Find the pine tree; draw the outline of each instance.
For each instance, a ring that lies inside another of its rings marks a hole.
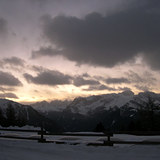
[[[104,132],[105,130],[104,126],[103,126],[102,122],[99,122],[96,127],[95,130],[95,132]]]
[[[3,120],[4,118],[2,114],[2,110],[0,108],[0,124],[2,127]]]
[[[7,126],[12,126],[10,125],[15,126],[16,122],[15,111],[11,104],[9,104],[6,110],[7,122]]]

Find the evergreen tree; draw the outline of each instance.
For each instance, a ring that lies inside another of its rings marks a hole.
[[[15,126],[16,122],[15,111],[11,104],[9,104],[6,110],[7,122],[7,126],[12,126],[10,125]]]
[[[26,125],[27,121],[25,116],[23,114],[19,113],[17,116],[16,122],[16,126],[17,126],[21,127]]]
[[[147,114],[149,125],[149,129],[153,131],[154,129],[155,131],[155,119],[154,118],[155,112],[158,108],[157,104],[156,106],[153,100],[152,100],[150,96],[148,99],[147,107],[146,105]]]
[[[96,127],[94,131],[97,132],[104,132],[105,130],[104,126],[103,126],[102,122],[99,122]]]
[[[2,110],[0,108],[0,125],[2,125],[3,119]]]
[[[148,101],[145,106],[141,107],[139,110],[139,119],[138,119],[140,127],[139,129],[143,131],[150,131],[159,130],[159,128],[157,128],[157,122],[159,125],[159,121],[158,123],[159,119],[157,118],[155,117],[157,117],[155,113],[159,110],[159,106],[156,105],[153,99],[149,96],[148,99]]]
[[[128,130],[131,131],[135,131],[135,125],[134,121],[130,121],[129,125],[128,126]]]

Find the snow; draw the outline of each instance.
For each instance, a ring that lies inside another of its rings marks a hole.
[[[8,106],[9,101],[5,99],[0,99],[0,108],[4,117],[6,118],[6,110]]]
[[[67,105],[71,102],[66,100],[62,101],[58,100],[53,100],[55,101],[51,101],[50,103],[46,101],[38,102],[34,104],[32,104],[32,107],[37,110],[43,113],[48,114],[49,111],[58,111],[56,112],[61,111],[63,111],[67,106]]]
[[[148,145],[150,146],[144,145],[124,145],[112,147],[102,146],[104,147],[99,147],[87,146],[83,144],[79,145],[58,144],[46,143],[39,143],[35,141],[15,140],[4,139],[0,139],[0,159],[3,160],[35,160],[35,159],[40,160],[83,160],[81,159],[88,160],[107,160],[105,159],[114,160],[159,160],[160,158],[160,145],[154,145],[156,146]]]
[[[86,144],[91,142],[94,143],[103,143],[103,141],[107,139],[106,137],[96,136],[86,136],[84,134],[98,134],[93,132],[78,132],[78,134],[83,134],[84,136],[61,136],[60,135],[54,136],[43,136],[48,141],[52,140],[59,142],[64,142],[67,144],[44,143],[38,143],[37,141],[27,140],[22,140],[8,139],[0,138],[0,160],[36,160],[34,159],[41,160],[83,160],[81,159],[88,160],[107,160],[105,159],[114,160],[160,160],[160,145],[135,145],[131,144],[123,145],[119,144],[112,146],[114,147],[104,146],[95,147],[93,146],[87,146]],[[112,140],[131,141],[129,140],[136,141],[160,141],[160,136],[138,136],[123,134],[116,134],[110,139]],[[10,134],[16,136],[25,136],[28,134],[29,137],[38,137],[37,133],[11,132],[9,133],[6,131],[0,131],[3,134]],[[38,129],[31,126],[26,126],[22,129]],[[20,129],[17,127],[8,127],[11,129]],[[81,143],[77,145],[69,145],[75,143]],[[74,133],[77,134],[77,132]],[[71,132],[66,132],[69,133]],[[104,133],[99,133],[102,134]]]
[[[10,102],[9,100],[5,99],[0,99],[0,105],[2,105],[2,106],[7,103]]]
[[[52,136],[45,136],[46,140],[50,141],[51,140],[60,141],[58,142],[63,142],[72,143],[73,141],[81,144],[95,143],[99,143],[99,142],[103,143],[103,140],[107,140],[107,137],[101,136],[85,136],[85,134],[83,134],[83,136],[64,136],[60,135]],[[129,142],[127,141],[147,141],[160,142],[160,136],[139,136],[123,134],[114,134],[113,138],[112,136],[111,139],[111,140],[115,141],[117,140]],[[123,146],[120,144],[116,144],[116,146]],[[96,134],[92,133],[90,133],[94,135]],[[81,133],[82,134],[82,132],[80,132],[77,134]]]
[[[40,136],[36,134],[38,133],[34,132],[36,133],[28,132],[14,131],[15,132],[11,131],[0,131],[0,135],[10,136],[19,137],[26,137],[39,138]],[[0,128],[6,129],[10,129],[25,130],[35,130],[35,131],[42,129],[40,127],[36,127],[27,125],[26,126],[20,127],[17,126],[3,127],[0,126]]]
[[[28,114],[28,107],[30,106],[23,105],[13,101],[5,99],[0,99],[0,111],[2,111],[2,115],[6,118],[7,118],[7,115],[6,114],[8,106],[11,105],[14,109],[15,113],[15,117],[17,117],[21,110],[22,113],[24,109],[25,109]]]
[[[101,110],[108,110],[108,109],[117,107],[120,108],[124,106],[135,109],[136,111],[139,107],[140,106],[145,106],[148,101],[148,98],[151,97],[154,101],[155,104],[159,105],[160,103],[160,94],[156,94],[151,92],[143,92],[136,95],[131,91],[124,91],[124,92],[116,94],[115,93],[109,94],[100,95],[96,96],[82,97],[75,98],[72,102],[70,101],[60,101],[56,100],[49,103],[45,101],[40,102],[32,105],[34,108],[35,109],[43,113],[48,114],[49,111],[55,111],[60,112],[66,109],[68,109],[73,113],[78,113],[83,115],[87,115],[88,114],[93,113],[100,109]]]
[[[135,94],[128,93],[128,94],[121,92],[123,93],[115,94],[109,94],[98,96],[92,96],[84,98],[78,98],[69,106],[72,112],[75,113],[79,113],[85,115],[90,112],[90,113],[95,111],[97,108],[102,107],[106,110],[107,110],[114,107],[119,107],[119,108],[126,104],[128,102],[133,99],[134,95]]]
[[[26,125],[22,127],[14,126],[4,127],[0,126],[0,128],[7,129],[15,129],[28,130],[40,130],[40,127],[36,127],[28,125]]]
[[[115,106],[120,107],[124,105],[132,99],[133,99],[133,96],[130,96],[126,95],[128,96],[124,95],[120,95],[122,96],[117,96],[117,98],[116,98],[112,101],[110,101],[112,102],[108,105],[114,107]],[[107,105],[106,109],[108,107]]]

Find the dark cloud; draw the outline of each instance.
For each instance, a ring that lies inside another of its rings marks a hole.
[[[15,88],[2,87],[0,87],[0,91],[2,92],[9,91],[15,91]]]
[[[32,3],[46,3],[50,0],[28,0]],[[54,1],[58,1],[56,0],[51,0]]]
[[[151,91],[152,90],[151,87],[144,84],[140,85],[136,84],[138,85],[134,85],[135,88],[141,91],[146,91],[144,92],[148,91]]]
[[[40,7],[42,9],[43,7],[43,10],[47,8],[49,9],[49,8],[53,10],[51,13],[54,14],[52,13],[58,12],[58,14],[61,13],[66,13],[77,15],[77,13],[82,15],[85,13],[89,13],[93,11],[98,11],[104,13],[106,13],[106,9],[108,12],[119,9],[124,8],[123,2],[127,3],[126,5],[125,3],[125,8],[128,3],[128,1],[134,1],[132,0],[96,0],[25,0],[31,2],[31,5],[35,5]],[[50,11],[48,10],[47,10],[48,12]]]
[[[19,66],[23,67],[25,63],[25,61],[17,57],[13,57],[9,58],[5,58],[1,61],[2,65],[7,65],[5,64],[12,66]]]
[[[105,79],[101,80],[108,84],[110,84],[119,85],[123,83],[124,84],[128,84],[137,89],[141,91],[148,91],[153,89],[157,81],[157,80],[154,75],[150,72],[149,71],[145,71],[141,73],[137,73],[131,70],[129,72],[125,73],[124,72],[124,77],[116,78],[106,78],[108,79],[104,80]],[[119,88],[116,88],[118,92],[119,91],[123,91],[130,90],[130,88],[126,87],[120,87],[116,86]]]
[[[117,91],[118,90],[123,91],[131,91],[131,89],[127,87],[118,87]]]
[[[84,79],[83,76],[79,76],[75,78],[73,82],[74,85],[78,87],[80,86],[87,85],[97,85],[101,83],[95,80],[89,79]]]
[[[130,83],[130,81],[126,78],[122,77],[120,78],[107,78],[106,83],[109,84],[119,84],[126,83]]]
[[[117,91],[117,89],[104,85],[93,85],[95,86],[90,86],[86,89],[82,89],[85,91],[100,91],[104,90],[113,91]]]
[[[6,35],[8,31],[7,22],[5,19],[1,18],[0,19],[0,38]]]
[[[37,76],[35,76],[35,77],[27,73],[24,74],[24,76],[28,83],[32,83],[36,84],[47,85],[55,86],[58,85],[71,84],[71,77],[68,75],[66,75],[58,71],[50,70],[46,71],[39,72]]]
[[[104,85],[92,85],[94,86],[90,86],[86,89],[82,89],[85,91],[100,91],[104,90],[113,91],[131,91],[131,89],[127,87],[120,87],[116,88]]]
[[[14,77],[11,73],[5,72],[0,71],[0,85],[11,86],[22,86],[22,83],[17,79],[19,78]]]
[[[139,74],[133,71],[130,71],[126,73],[126,75],[128,79],[131,83],[141,84],[154,85],[157,80],[152,73],[148,72],[146,72]]]
[[[41,66],[34,65],[30,67],[33,71],[38,72],[46,71],[47,69]]]
[[[81,75],[76,76],[72,76],[62,73],[58,71],[53,70],[49,70],[40,66],[32,66],[32,69],[37,72],[37,76],[32,76],[31,74],[25,73],[24,76],[28,83],[32,83],[46,85],[56,86],[56,85],[73,84],[73,85],[78,87],[86,85],[99,85],[100,83],[99,81],[92,79],[92,78],[89,74],[85,73]]]
[[[61,52],[57,50],[55,48],[54,50],[51,46],[49,47],[42,47],[38,50],[36,50],[32,51],[32,52],[31,58],[34,59],[39,58],[45,56],[50,56],[57,55]]]
[[[143,9],[146,9],[150,12],[155,12],[153,13],[157,12],[155,13],[159,12],[160,13],[159,9],[160,7],[160,1],[158,0],[142,0],[141,5],[142,8],[143,6]],[[138,3],[136,3],[140,0],[136,0],[135,2],[134,0],[135,5],[136,7]]]
[[[91,77],[88,73],[84,73],[83,75],[82,73],[82,76],[87,78],[90,77]]]
[[[133,71],[130,71],[126,73],[127,76],[129,80],[133,83],[144,83],[144,78],[137,73]]]
[[[58,48],[57,53],[54,48],[48,47],[50,48],[46,49],[50,51],[46,54],[45,52],[41,52],[43,48],[39,49],[39,56],[46,55],[51,56],[58,55],[62,55],[66,57],[70,60],[75,61],[80,64],[84,64],[84,63],[109,67],[112,67],[118,64],[123,63],[134,58],[136,56],[141,53],[147,63],[151,65],[154,68],[160,68],[160,44],[159,46],[160,38],[160,16],[159,12],[156,12],[159,8],[160,1],[149,1],[143,1],[142,5],[132,8],[131,6],[130,8],[107,16],[103,16],[98,13],[94,13],[88,14],[85,18],[81,19],[76,17],[58,16],[54,18],[49,17],[45,16],[43,31],[46,38],[53,44]],[[35,57],[38,57],[38,51],[37,51]],[[63,49],[62,52],[58,49]]]
[[[0,98],[11,98],[18,99],[18,97],[13,93],[3,93],[5,94],[0,94]]]
[[[139,74],[133,71],[130,71],[127,73],[126,74],[129,80],[133,85],[135,88],[141,91],[149,91],[153,89],[157,80],[152,73],[148,72],[146,72]]]

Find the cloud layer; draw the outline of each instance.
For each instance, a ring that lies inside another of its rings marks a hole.
[[[54,18],[47,16],[44,17],[43,33],[50,43],[56,45],[56,49],[50,46],[45,48],[43,47],[36,51],[32,51],[32,57],[47,56],[62,55],[72,61],[75,61],[79,64],[87,64],[111,67],[128,61],[139,55],[143,57],[147,63],[155,69],[160,69],[160,62],[159,64],[160,57],[160,44],[159,46],[160,38],[160,20],[160,13],[157,9],[160,3],[159,1],[147,1],[143,1],[144,5],[137,7],[127,9],[107,16],[103,16],[98,13],[91,13],[87,15],[82,19],[76,17],[70,16],[58,16]]]
[[[5,36],[7,34],[8,30],[7,26],[7,22],[4,18],[0,18],[0,38]]]
[[[22,86],[22,84],[19,80],[19,79],[15,77],[11,74],[7,72],[0,71],[0,85],[4,86],[2,85],[7,86]]]
[[[126,84],[131,82],[126,78],[122,77],[120,78],[107,78],[106,83],[109,84],[117,84],[126,83]]]
[[[72,78],[74,79],[73,84],[78,87],[86,85],[96,85],[100,84],[100,82],[92,79],[84,79],[83,76],[77,76],[76,78]]]
[[[33,76],[27,73],[24,74],[24,76],[27,81],[27,82],[36,84],[47,85],[55,86],[58,85],[70,84],[71,82],[71,77],[62,73],[58,71],[55,71],[51,70],[53,71],[47,70],[49,71],[43,71],[39,73],[38,74],[37,76]]]
[[[16,67],[24,67],[25,63],[26,62],[22,59],[14,56],[12,57],[4,58],[0,60],[0,67],[4,68],[5,66]]]
[[[3,94],[0,93],[0,98],[12,98],[17,99],[19,98],[15,95],[17,94],[11,93],[3,93],[5,94],[1,93]]]

